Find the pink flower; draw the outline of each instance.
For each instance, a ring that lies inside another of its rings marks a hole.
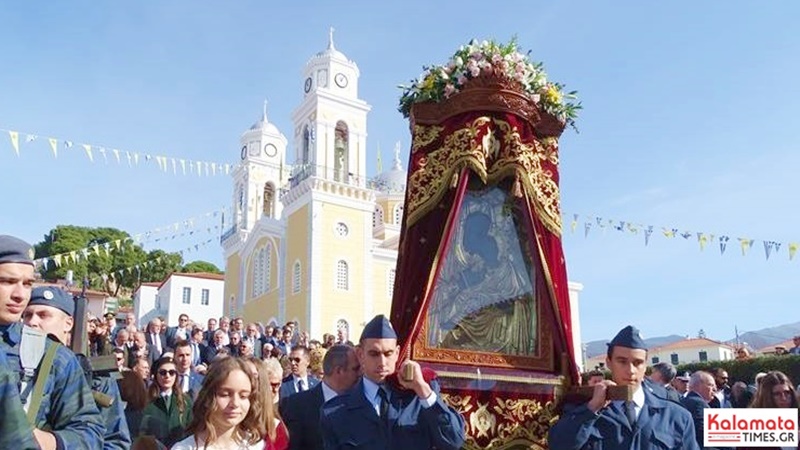
[[[466,76],[464,74],[460,74],[457,79],[457,83],[459,86],[463,86],[468,80]]]
[[[455,86],[450,83],[447,83],[444,89],[444,93],[445,97],[449,97],[456,92],[456,90]]]

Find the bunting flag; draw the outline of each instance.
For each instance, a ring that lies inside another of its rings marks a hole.
[[[625,234],[638,235],[640,231],[644,234],[644,245],[648,246],[655,229],[654,225],[644,225],[629,221],[609,219],[594,215],[586,216],[575,213],[569,214],[563,213],[564,223],[570,216],[570,230],[574,233],[581,221],[583,221],[584,237],[588,238],[591,229],[596,226],[603,229],[608,228],[613,228]],[[682,237],[686,240],[696,240],[702,252],[708,245],[718,241],[720,251],[720,255],[724,255],[731,237],[726,234],[718,234],[702,232],[683,231],[675,227],[661,227],[662,235],[668,239],[673,239],[678,236]],[[769,260],[772,255],[777,254],[784,243],[772,240],[760,240],[764,247],[765,260]],[[739,237],[738,240],[743,256],[747,256],[756,240],[751,238]],[[788,250],[788,260],[793,260],[800,246],[800,242],[786,243]]]
[[[48,140],[55,159],[56,158],[58,157],[58,152],[57,148],[58,140],[55,138],[49,138]]]
[[[91,145],[87,144],[82,144],[83,148],[84,148],[86,153],[89,160],[89,161],[93,163],[93,158],[92,149]]]
[[[146,163],[155,160],[160,172],[168,172],[169,162],[172,161],[173,175],[177,175],[177,162],[180,161],[183,174],[186,174],[186,159],[170,157],[163,155],[157,155],[113,148],[85,143],[78,143],[83,148],[90,163],[94,162],[94,152],[101,154],[105,163],[109,165],[109,150],[113,155],[117,165],[122,165],[121,153],[124,153],[129,167],[139,166],[140,159],[143,155]],[[205,161],[189,161],[191,173],[203,176],[230,175],[234,165]],[[0,131],[9,133],[12,147],[15,153],[19,158],[22,149],[20,141],[20,134],[25,135],[24,144],[34,146],[42,134],[26,133],[16,130],[0,128]],[[54,158],[58,158],[58,141],[63,142],[63,149],[68,150],[73,147],[73,141],[54,137],[46,138]],[[282,169],[282,162],[280,163],[265,163],[275,169]]]
[[[16,131],[8,131],[10,138],[11,142],[17,157],[21,156],[20,155],[19,148],[19,133]]]

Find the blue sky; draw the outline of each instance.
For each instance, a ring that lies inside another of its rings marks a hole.
[[[401,139],[405,153],[409,142],[408,124],[396,110],[399,84],[419,75],[424,64],[444,62],[458,46],[473,37],[506,40],[516,34],[521,45],[544,63],[551,78],[579,91],[585,108],[578,122],[581,133],[566,132],[561,145],[562,208],[568,225],[573,214],[580,214],[578,230],[564,233],[569,279],[585,284],[581,305],[584,340],[607,339],[628,322],[638,325],[645,335],[696,334],[702,327],[711,338],[726,339],[741,331],[794,321],[800,260],[788,261],[788,242],[800,242],[797,171],[800,167],[797,78],[800,37],[795,30],[800,5],[787,1],[755,6],[745,1],[644,3],[631,1],[506,2],[503,9],[486,2],[433,3],[415,0],[402,2],[306,2],[276,6],[274,2],[17,2],[0,4],[0,128],[145,153],[235,164],[239,137],[259,116],[263,99],[269,99],[269,119],[290,136],[291,114],[302,96],[301,70],[309,57],[326,46],[329,26],[336,27],[336,47],[360,65],[360,96],[371,104],[368,141],[374,174],[378,142],[386,165],[394,142]],[[115,226],[137,234],[229,205],[232,187],[230,178],[161,174],[153,164],[132,168],[96,156],[93,165],[78,146],[54,159],[44,139],[23,145],[17,158],[6,135],[0,138],[4,214],[0,214],[0,231],[37,241],[56,224]],[[656,226],[648,247],[642,235],[594,228],[584,237],[583,221],[598,217]],[[715,242],[701,252],[696,237],[665,239],[661,226],[732,237],[724,256]],[[222,264],[221,248],[211,244],[186,256]],[[193,236],[156,244],[166,250],[181,250],[206,239]],[[761,239],[784,243],[767,262]],[[736,240],[739,236],[757,240],[745,258]]]

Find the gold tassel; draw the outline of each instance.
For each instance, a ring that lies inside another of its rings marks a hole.
[[[451,181],[451,188],[455,189],[458,185],[459,178],[458,173],[453,173],[453,175]]]
[[[513,195],[518,198],[523,198],[522,185],[519,174],[517,174],[512,190]]]

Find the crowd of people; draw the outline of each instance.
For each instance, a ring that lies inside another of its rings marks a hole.
[[[397,336],[388,319],[380,314],[367,323],[356,346],[348,340],[344,330],[315,342],[293,322],[279,328],[224,317],[208,320],[205,329],[194,325],[186,314],[180,316],[177,325],[168,326],[158,317],[141,329],[130,314],[119,324],[114,314],[88,319],[87,328],[88,355],[75,355],[68,347],[76,321],[73,295],[57,287],[35,287],[33,252],[29,244],[12,236],[0,237],[0,398],[4,405],[0,421],[0,448],[29,449],[236,449],[403,449],[416,448],[459,449],[465,441],[465,424],[460,414],[440,398],[438,381],[411,359],[399,363]],[[117,371],[92,371],[91,361],[113,356]]]

